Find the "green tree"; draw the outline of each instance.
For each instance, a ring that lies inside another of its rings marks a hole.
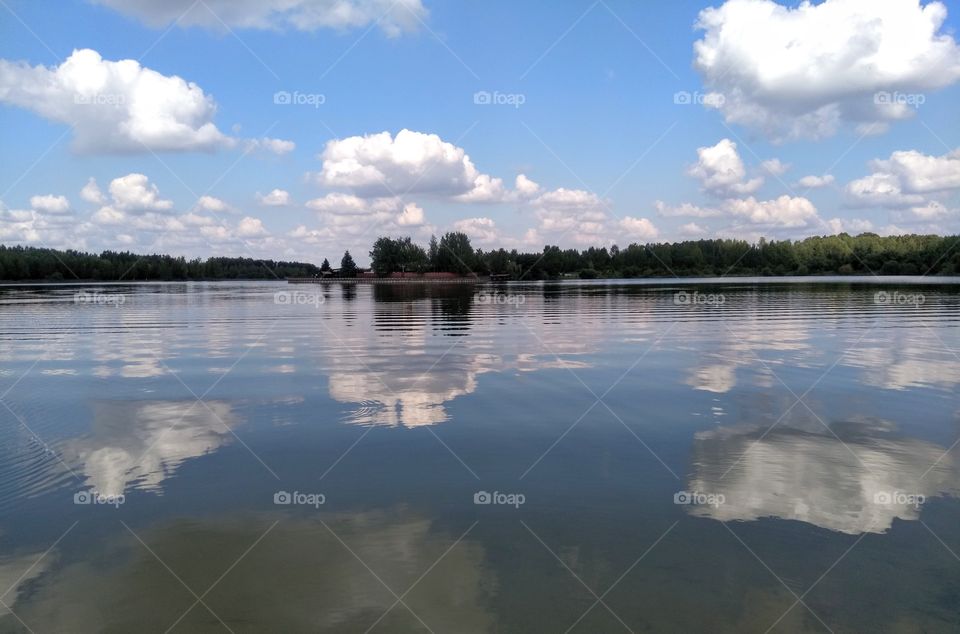
[[[399,270],[401,265],[400,260],[400,245],[394,240],[388,237],[379,237],[375,242],[369,253],[371,260],[371,267],[376,275],[383,277]]]
[[[438,250],[438,270],[457,273],[461,275],[465,275],[473,271],[475,264],[475,253],[468,236],[461,232],[447,232],[440,240]]]
[[[331,267],[327,258],[324,258],[322,263],[320,269],[323,272],[329,272],[331,271]]]
[[[357,276],[358,269],[353,259],[348,250],[346,250],[341,260],[340,269],[341,276],[351,278]]]
[[[438,260],[439,254],[439,247],[437,239],[435,235],[431,235],[428,250],[429,266],[431,271],[437,271],[439,262]]]

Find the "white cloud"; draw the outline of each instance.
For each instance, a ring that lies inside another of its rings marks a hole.
[[[888,159],[870,161],[870,167],[874,170],[872,174],[849,182],[844,189],[847,205],[854,207],[882,207],[893,210],[892,217],[894,221],[914,224],[944,219],[955,219],[959,215],[956,205],[949,202],[960,188],[960,149],[938,156],[926,155],[914,150],[893,152]],[[937,228],[937,232],[956,231]],[[925,230],[934,231],[932,224]]]
[[[646,218],[638,218],[627,216],[618,221],[619,226],[623,234],[630,238],[645,241],[650,241],[656,239],[659,235],[659,230],[655,227],[651,221]]]
[[[268,234],[260,219],[251,217],[243,217],[239,223],[236,230],[236,234],[242,238],[247,238],[262,237]]]
[[[209,226],[216,224],[213,218],[210,217],[189,212],[180,216],[179,219],[184,225],[196,227]]]
[[[411,193],[456,197],[464,201],[490,201],[495,193],[503,191],[502,182],[478,171],[464,149],[442,140],[439,136],[403,129],[394,136],[387,132],[329,141],[321,155],[323,165],[316,177],[320,184],[337,189],[347,189],[362,197],[384,197]]]
[[[160,198],[159,191],[155,184],[150,183],[147,176],[139,173],[132,173],[125,176],[113,179],[110,184],[109,189],[113,201],[112,205],[119,210],[135,213],[148,212],[163,212],[171,210],[173,206],[172,201]]]
[[[101,191],[95,179],[91,176],[85,186],[81,189],[80,194],[81,198],[87,202],[98,205],[102,205],[106,200]]]
[[[419,226],[424,224],[425,220],[423,209],[419,207],[414,203],[409,203],[404,206],[402,211],[396,218],[396,223],[401,226]]]
[[[658,214],[662,217],[687,217],[708,218],[720,216],[723,212],[719,209],[704,207],[685,202],[678,205],[669,205],[662,201],[658,200],[653,204]]]
[[[318,212],[339,215],[364,215],[383,206],[385,201],[389,201],[385,208],[392,209],[395,205],[395,198],[366,199],[350,194],[333,193],[307,201],[306,207]]]
[[[247,151],[262,150],[278,155],[284,155],[295,150],[296,144],[292,141],[275,138],[263,137],[259,139],[249,139],[247,142]]]
[[[495,178],[485,174],[480,174],[476,178],[472,189],[465,194],[456,197],[455,199],[462,202],[491,203],[503,201],[507,197],[507,193],[500,178]]]
[[[927,193],[952,189],[960,189],[960,148],[941,156],[933,156],[925,155],[915,150],[893,152],[888,160],[878,160],[873,162],[874,171],[894,176],[905,193]]]
[[[847,219],[833,218],[825,223],[833,234],[847,233],[851,235],[857,235],[861,233],[874,231],[873,223],[868,220],[862,219]]]
[[[536,215],[540,222],[540,230],[545,232],[570,231],[585,223],[596,223],[604,220],[606,216],[602,209],[602,202],[594,193],[583,190],[573,190],[562,188],[543,193],[531,203],[536,210]],[[584,229],[590,229],[589,225]]]
[[[455,230],[460,231],[468,235],[472,241],[480,244],[501,246],[499,243],[501,239],[494,220],[487,217],[480,217],[476,218],[467,218],[456,221],[453,226]]]
[[[175,76],[166,76],[140,65],[136,60],[106,61],[93,49],[77,50],[58,67],[50,68],[0,60],[0,102],[28,109],[48,119],[70,125],[74,131],[74,148],[83,153],[208,150],[232,145],[234,141],[219,131],[212,121],[216,108],[212,99],[198,86]]]
[[[843,121],[855,122],[865,129],[872,125],[882,129],[888,122],[912,116],[914,108],[903,100],[878,98],[877,93],[908,95],[949,86],[960,78],[960,48],[950,34],[940,32],[948,11],[940,1],[923,4],[916,0],[826,0],[820,3],[802,2],[792,9],[768,0],[728,0],[723,5],[702,10],[696,24],[705,34],[694,46],[694,67],[702,74],[706,88],[724,94],[723,104],[716,104],[728,122],[741,124],[759,131],[776,140],[805,137],[815,138],[833,135]]]
[[[923,203],[923,197],[915,194],[903,194],[899,180],[894,174],[875,173],[868,176],[852,181],[846,185],[845,191],[849,205],[857,207],[874,206],[880,206],[892,208],[899,208]]]
[[[519,174],[515,180],[515,189],[518,195],[525,198],[535,197],[540,192],[540,186],[523,174]]]
[[[237,28],[275,30],[286,28],[309,31],[325,28],[344,30],[376,25],[388,36],[395,37],[405,32],[415,31],[422,20],[427,18],[428,12],[420,0],[207,0],[198,4],[192,0],[93,0],[129,15],[133,16],[154,27],[159,27],[174,23],[182,27],[198,26],[221,30],[225,27]]]
[[[772,175],[777,176],[783,175],[785,173],[789,170],[791,166],[782,162],[779,159],[775,158],[761,162],[761,167],[764,171]]]
[[[231,207],[224,201],[218,198],[207,195],[204,195],[199,198],[195,206],[195,208],[202,211],[210,212],[215,214],[228,212],[232,211]]]
[[[815,206],[806,198],[783,195],[774,200],[758,201],[752,197],[745,199],[734,199],[725,201],[724,208],[730,215],[743,219],[752,224],[775,228],[796,228],[812,226],[819,220]]]
[[[704,228],[694,222],[690,222],[679,227],[679,233],[685,237],[699,237],[703,236],[708,232]]]
[[[70,204],[66,197],[62,195],[58,196],[47,194],[49,195],[38,195],[30,197],[30,205],[33,210],[39,213],[45,214],[58,215],[68,214],[70,211]]]
[[[835,180],[834,175],[826,174],[821,176],[815,175],[810,175],[800,178],[795,185],[802,188],[811,189],[826,187],[832,184]]]
[[[746,181],[746,170],[742,160],[737,151],[737,144],[729,139],[723,139],[711,147],[701,147],[697,149],[698,162],[689,169],[689,174],[700,180],[702,186],[705,191],[716,196],[723,197],[753,193],[763,184],[763,178],[759,176]]]
[[[958,209],[950,209],[940,201],[930,201],[925,204],[911,207],[908,211],[913,218],[922,221],[927,221],[947,218],[958,213]]]
[[[289,192],[279,189],[274,189],[266,195],[262,195],[258,192],[255,196],[262,206],[277,207],[289,206],[292,202]]]

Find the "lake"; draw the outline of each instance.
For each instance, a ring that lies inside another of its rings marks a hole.
[[[255,282],[1,287],[0,300],[0,632],[367,632],[822,632],[960,632],[960,278],[810,279],[677,280],[486,285],[293,285]]]

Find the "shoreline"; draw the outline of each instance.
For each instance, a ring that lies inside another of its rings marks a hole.
[[[575,284],[588,285],[620,284],[637,285],[749,283],[754,284],[787,283],[914,284],[960,284],[960,275],[834,275],[778,276],[698,276],[664,277],[601,278],[583,279],[570,277],[547,279],[493,280],[484,276],[473,278],[422,279],[418,278],[337,278],[331,279],[309,278],[279,278],[275,279],[253,278],[170,280],[42,280],[8,281],[0,280],[0,288],[25,287],[60,287],[144,285],[203,284],[238,283],[289,284],[353,284],[476,285],[480,284],[503,285]]]

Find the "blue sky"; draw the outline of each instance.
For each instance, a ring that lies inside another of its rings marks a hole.
[[[568,246],[674,240],[696,237],[799,237],[848,231],[954,233],[960,226],[960,52],[956,40],[958,2],[832,0],[805,6],[761,0],[714,2],[434,2],[430,0],[344,0],[338,13],[329,0],[296,0],[288,12],[271,11],[272,1],[121,0],[41,2],[6,0],[0,14],[0,126],[0,242],[83,248],[335,259],[348,247],[362,260],[377,234],[412,235],[425,243],[431,232],[465,229],[478,245],[538,250],[546,243]],[[307,103],[275,103],[282,91]],[[502,103],[476,103],[479,91]],[[678,92],[692,98],[705,103],[676,103]],[[90,48],[82,64],[73,51]]]

